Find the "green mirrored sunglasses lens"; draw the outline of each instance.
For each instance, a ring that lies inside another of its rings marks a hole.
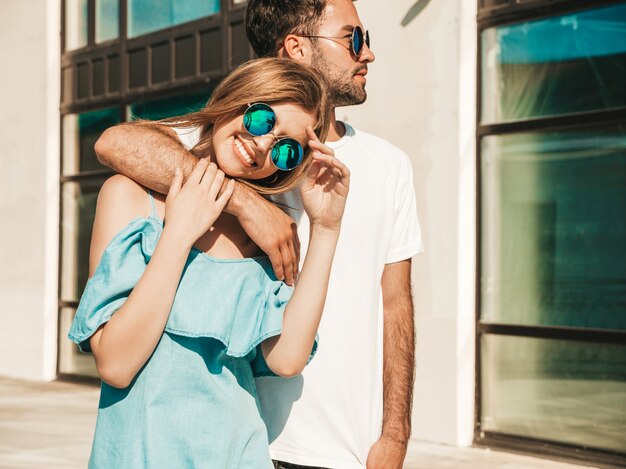
[[[272,131],[276,123],[276,116],[273,110],[268,104],[258,103],[249,107],[244,114],[244,127],[252,135],[257,136],[266,135]]]
[[[285,171],[290,171],[297,167],[302,161],[304,153],[302,146],[294,139],[287,138],[277,141],[272,150],[271,156],[273,164],[279,169]]]

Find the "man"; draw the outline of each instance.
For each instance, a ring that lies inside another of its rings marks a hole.
[[[414,365],[414,327],[410,280],[411,258],[422,250],[419,224],[416,214],[412,172],[407,156],[389,143],[336,120],[334,113],[327,143],[352,171],[351,191],[342,224],[342,232],[336,252],[324,314],[319,331],[320,345],[316,356],[300,376],[288,380],[272,377],[257,379],[261,407],[277,468],[317,467],[339,469],[364,468],[401,469],[409,437]],[[246,19],[248,37],[258,56],[275,55],[316,67],[328,78],[333,107],[361,104],[366,100],[366,74],[374,56],[365,40],[364,30],[352,0],[249,0]],[[199,137],[191,133],[177,135],[170,129],[124,125],[106,131],[96,145],[96,152],[104,163],[154,189],[164,193],[176,166],[182,167],[186,176],[196,162],[188,151]],[[277,276],[291,283],[296,275],[299,249],[291,218],[240,186],[226,210],[236,217],[253,241],[270,256]],[[295,193],[276,199],[298,223],[297,231],[305,249],[308,241],[308,222]]]

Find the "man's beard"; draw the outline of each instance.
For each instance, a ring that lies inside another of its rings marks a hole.
[[[353,80],[355,74],[364,68],[363,66],[356,67],[353,71],[348,72],[342,71],[324,57],[318,50],[314,49],[311,65],[322,73],[326,79],[329,87],[330,101],[333,107],[341,107],[362,104],[367,99],[367,94],[364,88]]]

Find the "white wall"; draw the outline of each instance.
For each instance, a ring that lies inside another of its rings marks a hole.
[[[396,0],[389,2],[361,0],[355,3],[365,27],[370,30],[376,59],[368,75],[368,99],[365,105],[338,110],[338,117],[390,140],[409,154],[415,173],[415,187],[426,252],[415,258],[413,275],[417,336],[417,368],[413,420],[413,438],[456,445],[471,445],[473,430],[474,368],[475,224],[475,146],[476,0]],[[422,9],[406,26],[400,25],[408,12]]]
[[[2,227],[0,234],[0,376],[45,380],[53,379],[56,372],[56,356],[57,286],[59,150],[60,0],[2,0],[0,19],[0,59],[2,66],[0,77],[0,216]]]

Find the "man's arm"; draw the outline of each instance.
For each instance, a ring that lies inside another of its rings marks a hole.
[[[95,151],[101,163],[147,187],[159,193],[167,194],[176,168],[180,167],[185,181],[199,160],[185,148],[172,127],[150,123],[135,123],[118,124],[106,130],[95,143]],[[292,284],[297,275],[299,263],[299,243],[295,222],[281,210],[247,187],[241,184],[236,184],[234,193],[224,211],[236,216],[249,237],[269,256],[277,278]]]
[[[368,456],[367,468],[401,469],[403,464],[411,431],[411,415],[415,360],[415,340],[413,306],[411,291],[411,259],[385,265],[381,283],[383,298],[384,319],[383,334],[383,423],[381,437],[372,447]]]

